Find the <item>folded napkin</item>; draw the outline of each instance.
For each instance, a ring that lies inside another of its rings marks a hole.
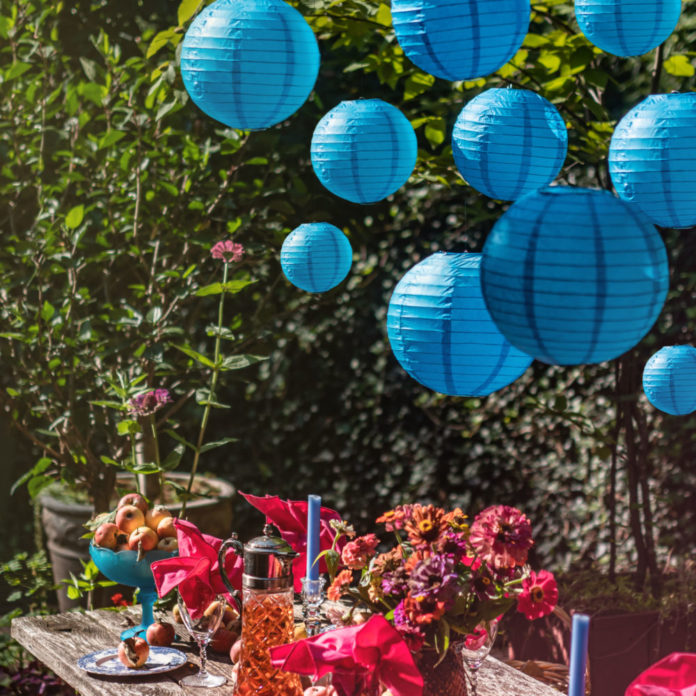
[[[253,506],[265,515],[267,521],[277,527],[282,537],[299,555],[293,562],[293,570],[295,591],[299,593],[302,589],[301,579],[306,575],[307,520],[308,506],[307,501],[285,501],[276,496],[270,496],[260,497],[240,492],[241,495]],[[332,509],[322,506],[320,514],[320,552],[331,548],[336,533],[329,525],[329,520],[341,520],[340,514]],[[319,564],[319,573],[327,572],[326,562],[321,558]],[[339,553],[343,544],[339,544]]]
[[[218,559],[218,552],[222,544],[222,540],[202,533],[195,525],[187,521],[176,519],[175,524],[180,556],[155,562],[151,565],[158,594],[161,598],[177,586],[192,618],[198,618],[214,599],[218,595],[222,594],[233,607],[235,604],[222,580]],[[236,589],[240,589],[243,569],[243,560],[231,549],[226,552],[224,569],[231,583]]]
[[[624,696],[696,696],[696,654],[690,653],[672,653],[656,663],[643,672],[631,683],[626,691]]]
[[[373,615],[365,624],[329,631],[314,637],[270,649],[272,664],[282,670],[311,676],[318,679],[329,672],[333,672],[332,682],[341,696],[355,696],[363,677],[380,682],[395,696],[423,696],[423,680],[410,651],[398,632],[382,615]]]

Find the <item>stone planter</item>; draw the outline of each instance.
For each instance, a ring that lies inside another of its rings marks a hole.
[[[91,504],[67,503],[45,494],[40,497],[42,522],[46,535],[48,552],[52,565],[54,581],[58,584],[72,573],[77,576],[82,572],[81,560],[87,562],[90,558],[88,550],[89,540],[80,538],[85,532],[84,524],[95,514]],[[216,492],[214,496],[190,501],[187,507],[187,518],[201,528],[202,532],[226,539],[232,530],[233,514],[233,500],[236,490],[231,484],[221,479],[204,478],[205,482]],[[65,590],[61,587],[57,592],[58,603],[61,611],[80,606],[81,602],[68,599]],[[93,599],[96,606],[109,605],[108,597],[118,590],[111,588],[106,589]],[[167,477],[183,485],[188,481],[188,473],[169,473]],[[180,510],[180,504],[167,505],[175,517]]]

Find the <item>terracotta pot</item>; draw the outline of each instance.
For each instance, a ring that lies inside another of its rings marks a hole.
[[[82,571],[81,561],[89,561],[89,540],[80,538],[86,531],[83,525],[93,516],[94,510],[91,504],[66,503],[45,493],[39,499],[42,509],[42,524],[46,534],[47,547],[52,566],[54,580],[57,585],[72,573],[78,577]],[[234,486],[222,479],[204,478],[205,482],[216,492],[214,496],[190,501],[187,507],[187,516],[189,520],[199,526],[203,532],[223,538],[228,537],[232,529],[233,515],[233,498],[236,492]],[[98,592],[93,599],[94,606],[110,606],[109,597],[116,592],[132,592],[132,588],[118,588],[110,587]],[[61,587],[56,591],[60,611],[66,611],[85,603],[68,599],[65,589]],[[171,473],[167,477],[185,486],[188,480],[188,473]],[[181,505],[167,505],[175,517]]]
[[[461,661],[451,647],[443,660],[437,665],[440,656],[433,650],[423,651],[416,661],[424,680],[423,696],[466,696],[468,692],[465,672]]]

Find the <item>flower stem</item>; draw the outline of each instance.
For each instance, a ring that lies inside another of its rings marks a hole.
[[[136,455],[136,446],[135,435],[132,431],[130,434],[131,446],[131,460],[134,471],[133,475],[135,479],[136,492],[141,495],[141,491],[139,477],[136,471],[137,462]]]
[[[163,488],[164,484],[164,473],[161,469],[160,453],[159,448],[157,432],[155,418],[154,414],[151,414],[148,419],[152,435],[153,447],[155,458],[155,462],[159,471],[158,472],[160,483],[160,488]]]
[[[180,516],[185,519],[186,508],[197,470],[211,409],[211,404],[215,398],[215,394],[220,368],[221,337],[225,296],[228,277],[228,263],[224,263],[223,270],[223,280],[218,309],[218,320],[214,351],[214,366],[212,371],[208,396],[203,413],[198,437],[194,454],[194,458],[185,496],[182,505]]]

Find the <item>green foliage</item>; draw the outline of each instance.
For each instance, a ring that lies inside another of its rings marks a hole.
[[[13,588],[7,598],[7,602],[20,604],[30,611],[35,611],[46,606],[48,591],[55,588],[52,576],[51,567],[44,551],[40,551],[30,555],[26,552],[17,553],[14,557],[0,566],[0,575],[5,583]]]
[[[100,579],[100,571],[91,559],[89,562],[81,561],[83,569],[79,576],[75,576],[72,572],[69,578],[62,581],[65,586],[67,595],[70,600],[76,600],[88,596],[88,609],[92,609],[91,602],[92,593],[99,588],[111,587],[118,584],[112,581]]]
[[[483,89],[510,85],[535,90],[557,105],[569,129],[569,156],[558,182],[609,188],[605,157],[615,121],[653,89],[653,55],[627,60],[601,53],[578,32],[571,3],[560,0],[533,6],[531,30],[513,61],[483,80],[449,83],[424,74],[404,56],[391,30],[389,4],[378,0],[296,1],[320,42],[323,66],[309,102],[284,124],[259,133],[237,132],[207,118],[188,100],[177,67],[177,51],[189,21],[205,3],[81,0],[74,14],[65,4],[31,0],[0,5],[0,192],[3,244],[0,249],[2,410],[33,441],[41,460],[26,480],[34,494],[58,475],[68,482],[84,481],[98,501],[113,484],[114,462],[127,461],[132,428],[104,401],[117,373],[172,390],[180,424],[163,435],[163,461],[188,469],[203,450],[196,437],[200,405],[211,410],[207,467],[232,478],[241,489],[299,497],[315,491],[368,529],[384,506],[419,498],[473,510],[494,502],[519,505],[536,524],[537,553],[560,566],[608,558],[609,463],[616,448],[619,465],[629,456],[625,441],[616,443],[616,376],[612,365],[557,369],[536,363],[516,384],[485,399],[456,399],[433,394],[408,378],[391,356],[385,330],[386,305],[394,285],[415,262],[438,249],[477,251],[506,205],[477,194],[461,180],[453,165],[449,136],[460,107]],[[388,200],[366,208],[335,199],[319,185],[309,163],[310,134],[320,117],[341,100],[380,96],[403,110],[419,136],[419,164],[407,185]],[[643,476],[658,501],[653,519],[662,549],[691,547],[696,535],[696,480],[689,464],[696,452],[693,427],[644,409],[636,376],[623,400],[639,405],[648,437],[641,439]],[[302,293],[283,280],[277,257],[286,232],[309,219],[330,221],[346,231],[354,250],[353,271],[344,285],[319,297]],[[674,275],[667,307],[656,328],[627,360],[635,367],[666,342],[693,341],[694,240],[688,235],[665,232]],[[677,32],[667,41],[660,90],[688,89],[696,13],[688,0]],[[208,251],[214,242],[229,235],[246,246],[246,256],[223,284]],[[634,561],[627,478],[618,477],[618,538],[626,563]],[[215,324],[215,311],[223,287],[229,295],[223,325]],[[211,338],[225,343],[222,362],[210,353]],[[239,524],[256,528],[258,521],[242,508]],[[204,386],[213,370],[222,378],[214,388]],[[210,449],[230,438],[238,441],[227,449]]]

